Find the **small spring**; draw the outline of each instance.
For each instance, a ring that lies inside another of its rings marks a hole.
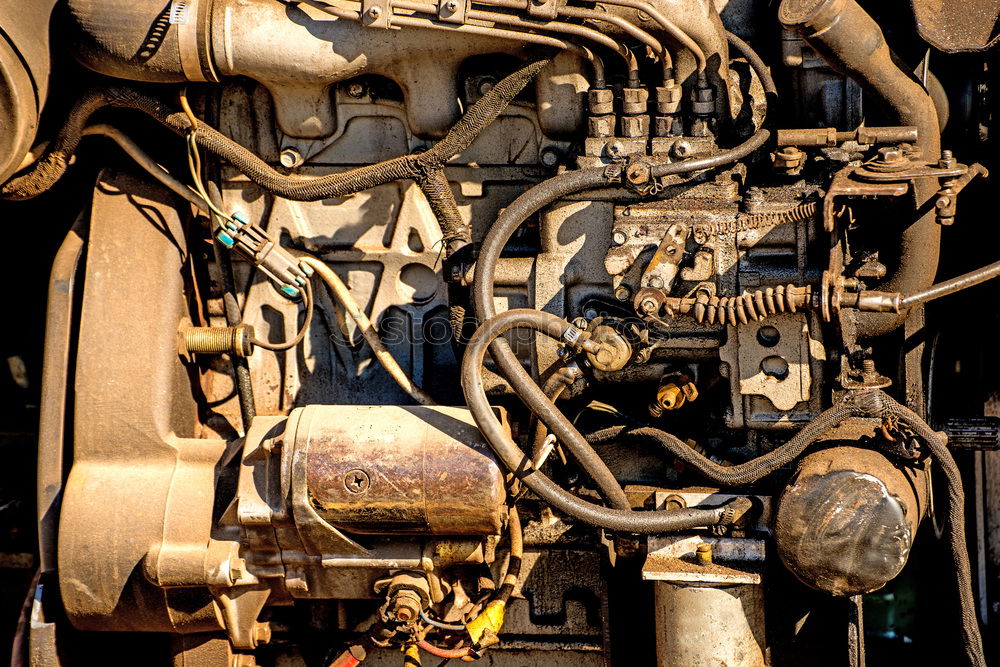
[[[808,202],[785,211],[747,215],[743,215],[733,220],[702,224],[693,227],[693,237],[696,243],[703,244],[713,237],[724,234],[738,233],[761,228],[777,226],[781,224],[792,223],[811,218],[817,213],[818,207],[817,202]]]
[[[739,296],[719,297],[702,290],[695,297],[692,314],[698,323],[730,325],[745,324],[783,313],[793,313],[810,302],[812,288],[788,284],[751,291]]]

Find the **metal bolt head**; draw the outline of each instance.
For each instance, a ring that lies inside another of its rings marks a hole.
[[[404,593],[396,596],[393,603],[392,613],[396,620],[402,623],[408,623],[416,619],[422,609],[419,598],[414,593]]]
[[[904,159],[902,151],[897,147],[883,147],[878,150],[879,161],[886,163],[891,163],[898,162]]]
[[[558,151],[548,148],[542,151],[540,155],[540,160],[543,165],[547,167],[554,167],[558,165],[560,158]]]
[[[662,289],[664,285],[664,282],[661,276],[654,275],[649,278],[648,282],[648,286],[655,289]]]
[[[270,624],[266,622],[258,622],[254,624],[253,633],[253,639],[256,644],[266,644],[271,641],[272,633]]]
[[[647,314],[651,314],[657,311],[658,307],[657,303],[654,299],[650,298],[646,298],[641,301],[640,305],[640,309],[643,313]]]
[[[612,241],[613,245],[618,246],[624,245],[627,240],[627,234],[623,231],[618,231],[613,232],[612,237]]]
[[[615,289],[615,297],[621,301],[625,301],[629,299],[631,293],[629,287],[622,285]]]
[[[625,151],[624,145],[619,141],[613,141],[607,143],[605,146],[606,153],[611,157],[620,157],[624,155]]]
[[[281,165],[286,168],[293,168],[302,164],[303,158],[300,152],[294,147],[289,146],[282,149],[279,156],[279,160]]]
[[[697,545],[696,552],[697,560],[700,565],[712,565],[712,546],[708,543],[702,542]]]
[[[370,487],[370,477],[364,470],[358,469],[352,469],[345,474],[344,481],[344,485],[346,490],[351,493],[360,494],[366,492]]]
[[[649,165],[642,162],[637,162],[628,166],[625,173],[627,181],[631,184],[636,185],[641,185],[647,183],[651,177],[651,171]]]
[[[480,82],[477,89],[480,95],[484,95],[490,91],[494,88],[496,82],[493,79],[487,78]]]
[[[377,19],[381,15],[381,11],[379,7],[371,7],[367,12],[368,16],[373,19]]]
[[[230,577],[233,582],[239,581],[243,577],[246,572],[246,562],[244,558],[235,557],[230,559],[229,566]]]
[[[348,84],[346,89],[347,94],[352,98],[359,99],[365,96],[366,92],[366,87],[362,82],[355,81]]]
[[[456,12],[458,9],[458,2],[455,0],[449,0],[445,6],[448,11],[452,13]]]
[[[692,153],[692,147],[690,143],[684,140],[680,140],[675,142],[671,148],[672,155],[677,158],[684,158],[688,156]]]

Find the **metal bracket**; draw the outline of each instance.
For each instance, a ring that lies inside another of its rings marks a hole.
[[[531,17],[548,20],[553,20],[557,17],[560,4],[560,0],[528,0],[528,12]]]
[[[438,0],[438,19],[444,22],[458,24],[464,24],[466,20],[466,15],[468,8],[469,0]]]
[[[392,6],[390,0],[362,0],[362,21],[364,25],[374,28],[390,29],[390,19],[392,15]]]

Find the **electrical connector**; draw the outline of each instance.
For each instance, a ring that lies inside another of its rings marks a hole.
[[[290,298],[297,298],[312,272],[310,267],[300,264],[297,258],[270,238],[262,227],[247,221],[239,214],[233,214],[230,218],[221,221],[221,227],[214,237],[222,244],[253,263],[274,282],[280,291]]]

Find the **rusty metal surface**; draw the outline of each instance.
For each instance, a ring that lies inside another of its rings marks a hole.
[[[501,511],[506,495],[501,471],[466,410],[458,408],[439,408],[380,406],[309,406],[290,416],[291,432],[286,441],[295,449],[296,466],[304,466],[306,478],[299,480],[292,472],[292,487],[303,484],[317,513],[332,525],[353,533],[410,533],[444,535],[498,535],[502,525]]]
[[[947,53],[976,52],[990,49],[995,46],[1000,37],[997,33],[997,21],[1000,16],[1000,3],[995,0],[964,0],[960,2],[950,2],[946,0],[910,0],[916,23],[917,30],[921,37],[936,48]]]

